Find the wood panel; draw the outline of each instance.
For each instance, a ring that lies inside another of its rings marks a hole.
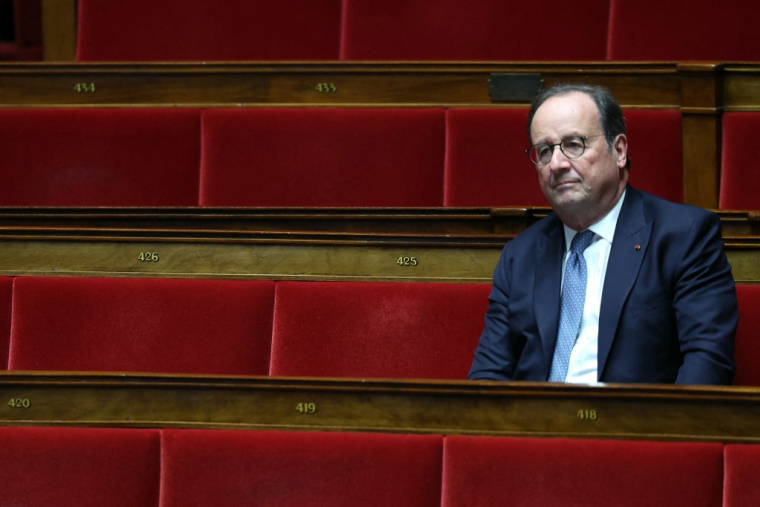
[[[165,234],[190,234],[196,232],[218,233],[267,232],[305,232],[316,233],[329,232],[385,234],[460,235],[464,234],[485,235],[501,235],[518,234],[551,212],[550,207],[460,208],[214,208],[104,208],[0,207],[0,235],[19,234],[43,234],[55,235],[56,231],[83,234],[92,229],[94,235],[105,229],[125,233],[131,232],[161,231]],[[760,235],[760,214],[750,211],[716,211],[721,221],[724,236],[743,236]]]
[[[77,1],[78,0],[42,0],[43,57],[45,61],[74,61],[76,56]]]
[[[244,232],[240,233],[147,231],[143,232],[110,230],[92,231],[5,231],[0,236],[0,275],[23,276],[90,276],[307,280],[339,280],[472,282],[489,283],[503,246],[513,235],[458,235],[315,233]],[[725,237],[726,252],[737,283],[760,284],[760,237],[756,236]]]
[[[726,111],[760,111],[760,64],[756,63],[736,64],[726,64],[724,71],[724,91],[723,102]]]
[[[760,442],[760,389],[750,388],[648,385],[574,385],[543,383],[468,381],[407,381],[403,380],[172,376],[168,375],[5,372],[0,374],[0,425],[13,425],[270,429],[536,436],[740,442]]]
[[[539,74],[545,87],[560,82],[578,82],[604,85],[611,89],[624,107],[677,108],[680,104],[680,78],[674,63],[446,63],[367,63],[345,62],[319,63],[234,63],[139,63],[7,64],[0,66],[0,106],[192,106],[234,107],[275,105],[322,106],[328,105],[349,106],[494,106],[489,89],[489,80],[497,74]],[[526,106],[531,100],[524,97],[502,103],[508,106]]]

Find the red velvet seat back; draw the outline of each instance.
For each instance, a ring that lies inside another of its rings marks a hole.
[[[214,505],[229,507],[267,506],[278,507],[356,506],[435,507],[440,505],[442,437],[432,435],[371,434],[348,433],[163,430],[161,507],[204,507]]]
[[[683,172],[681,114],[676,110],[646,110],[626,109],[624,113],[626,121],[629,154],[632,164],[629,174],[629,181],[633,186],[674,202],[683,202]]]
[[[524,151],[529,145],[526,133],[527,109],[485,109],[455,108],[447,111],[447,131],[445,197],[445,206],[548,206],[547,202],[539,187],[537,171]]]
[[[115,371],[252,375],[267,375],[271,335],[274,282],[252,281],[91,278],[38,278],[15,279],[9,370]]]
[[[544,206],[549,205],[540,190],[535,167],[523,151],[530,145],[526,133],[527,109],[473,109],[450,109],[447,113],[447,143],[445,193],[445,206]],[[638,188],[675,202],[683,202],[683,177],[681,117],[677,110],[640,110],[630,109],[623,112],[626,118],[629,149],[633,164],[629,177],[632,184]]]
[[[141,61],[278,60],[338,59],[340,32],[341,0],[280,0],[268,2],[261,0],[131,0],[127,2],[94,0],[78,0],[79,15],[77,59],[81,61]]]
[[[7,369],[10,336],[11,318],[13,278],[8,277],[0,277],[0,370]]]
[[[464,0],[388,0],[381,2],[362,0],[345,0],[341,58],[352,60],[510,60],[603,60],[605,55],[608,15],[608,0],[583,0],[571,4],[557,0],[542,3],[540,13],[533,7],[500,0],[482,0],[475,2]],[[555,29],[551,23],[561,23],[562,30]]]
[[[746,153],[747,147],[755,145],[757,136],[760,131],[760,113],[755,112],[749,113],[724,113],[723,118],[722,160],[719,205],[720,209],[743,209],[756,210],[760,208],[760,161],[754,157],[747,157]]]
[[[551,439],[448,436],[444,442],[443,507],[513,505],[540,507],[570,506],[669,507],[680,505],[695,507],[721,507],[723,446],[719,444]]]
[[[742,507],[760,504],[760,445],[740,445],[732,444],[725,447],[724,456],[725,460],[724,469],[724,486],[723,507]]]
[[[694,0],[686,4],[678,0],[665,0],[657,2],[655,10],[643,8],[641,3],[631,0],[611,0],[610,11],[609,43],[607,56],[608,60],[650,60],[673,61],[696,60],[735,61],[760,61],[760,32],[756,28],[757,20],[760,16],[760,4],[753,0],[731,0],[724,2],[713,0]]]
[[[465,379],[471,365],[472,355],[482,330],[490,288],[488,284],[395,283],[364,282],[282,282],[277,284],[270,374],[276,376],[358,377]]]
[[[0,505],[7,506],[41,507],[45,506],[68,507],[157,507],[159,497],[160,457],[159,431],[152,430],[80,428],[0,427],[0,474],[2,481],[0,492]]]
[[[198,110],[144,109],[64,109],[44,110],[0,109],[0,152],[3,158],[0,167],[0,206],[182,206],[197,205],[200,150],[200,114]]]
[[[208,206],[334,206],[339,207],[442,206],[445,130],[443,110],[429,109],[313,109],[266,109],[208,110],[203,114],[203,155],[201,175],[201,204]]]
[[[739,312],[739,322],[736,333],[735,352],[736,372],[733,385],[742,386],[760,386],[760,285],[737,285],[737,292]]]

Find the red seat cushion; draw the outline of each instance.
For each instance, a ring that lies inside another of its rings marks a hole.
[[[443,507],[511,505],[529,505],[533,507],[577,506],[664,507],[683,505],[694,507],[717,507],[721,506],[722,486],[723,448],[722,444],[581,440],[530,438],[475,437],[448,436],[444,442]]]
[[[445,137],[444,112],[436,109],[266,109],[208,110],[203,114],[203,156],[201,174],[201,204],[208,206],[334,206],[338,207],[441,206],[443,197],[443,162]]]
[[[445,190],[445,206],[544,206],[548,204],[539,187],[535,166],[530,161],[524,151],[529,145],[526,133],[527,109],[475,109],[450,109],[447,113],[447,144]],[[681,121],[680,113],[675,110],[640,110],[630,109],[625,111],[630,154],[633,162],[629,177],[634,186],[675,202],[683,202],[683,175]]]
[[[186,206],[198,204],[198,171],[200,155],[200,114],[199,110],[141,109],[67,109],[44,110],[0,109],[0,151],[4,159],[0,169],[0,206]]]
[[[626,0],[611,0],[610,13],[609,42],[607,60],[656,60],[673,61],[696,60],[737,61],[760,61],[760,32],[756,28],[756,21],[760,15],[760,4],[753,0],[733,0],[729,3],[712,0],[692,0],[686,5],[678,0],[665,0],[657,2],[656,13],[637,2]]]
[[[353,60],[483,60],[603,60],[605,56],[608,16],[608,0],[583,0],[574,3],[552,0],[541,4],[541,13],[531,6],[519,5],[501,0],[481,0],[474,2],[463,0],[386,0],[382,2],[362,0],[345,0],[341,58]],[[545,25],[552,20],[561,21],[563,29],[555,30]]]
[[[681,113],[676,110],[646,110],[626,109],[624,113],[626,120],[626,125],[629,153],[632,163],[629,175],[629,180],[633,186],[674,202],[683,202],[683,171]]]
[[[8,356],[10,335],[13,279],[9,277],[0,277],[0,369],[6,369],[8,364]]]
[[[488,284],[343,282],[282,282],[277,284],[273,335],[271,375],[285,376],[419,378],[465,379],[471,365],[472,355],[482,330],[490,288]]]
[[[739,314],[739,322],[736,333],[735,352],[736,372],[733,385],[742,386],[760,386],[760,285],[737,285],[737,291]]]
[[[440,505],[442,437],[433,435],[367,434],[351,433],[164,430],[163,445],[161,503],[163,507],[204,507],[214,505],[229,507],[268,506],[279,507],[354,506],[435,507]]]
[[[724,488],[723,507],[742,507],[760,504],[760,445],[740,445],[732,444],[725,447],[724,455],[725,459],[724,472]]]
[[[139,61],[274,60],[333,60],[338,58],[340,34],[341,0],[279,0],[272,2],[241,0],[131,0],[127,3],[97,0],[78,0],[78,38],[77,59],[81,61]]]
[[[252,375],[266,375],[268,371],[271,334],[274,282],[251,281],[93,278],[16,278],[14,286],[13,321],[9,370],[115,371]]]
[[[547,202],[539,186],[536,169],[524,152],[529,145],[526,133],[528,109],[485,109],[455,108],[447,111],[447,146],[446,153],[445,206],[547,206]]]
[[[159,503],[160,443],[158,430],[103,429],[91,428],[0,427],[0,474],[2,481],[0,492],[0,506],[112,507],[155,507]]]
[[[757,134],[760,130],[760,113],[724,113],[723,119],[722,160],[719,207],[723,209],[746,209],[755,210],[760,209],[760,177],[756,177],[760,172],[760,161],[752,157],[747,157],[745,153],[748,146],[752,146],[756,141]]]

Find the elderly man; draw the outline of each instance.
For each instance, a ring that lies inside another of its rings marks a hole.
[[[731,384],[734,370],[734,336],[738,320],[735,284],[723,248],[719,217],[703,209],[671,203],[638,190],[628,185],[629,159],[624,117],[614,97],[604,88],[581,85],[563,85],[544,90],[533,102],[527,121],[531,148],[526,150],[537,171],[539,185],[554,212],[506,244],[494,274],[486,322],[468,378],[473,379],[552,381],[577,383],[628,382],[696,384]]]

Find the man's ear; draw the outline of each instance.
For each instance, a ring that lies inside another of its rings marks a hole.
[[[627,161],[627,149],[628,151],[627,137],[623,134],[618,134],[615,139],[612,146],[614,154],[616,155],[618,168],[622,169],[626,167]]]

